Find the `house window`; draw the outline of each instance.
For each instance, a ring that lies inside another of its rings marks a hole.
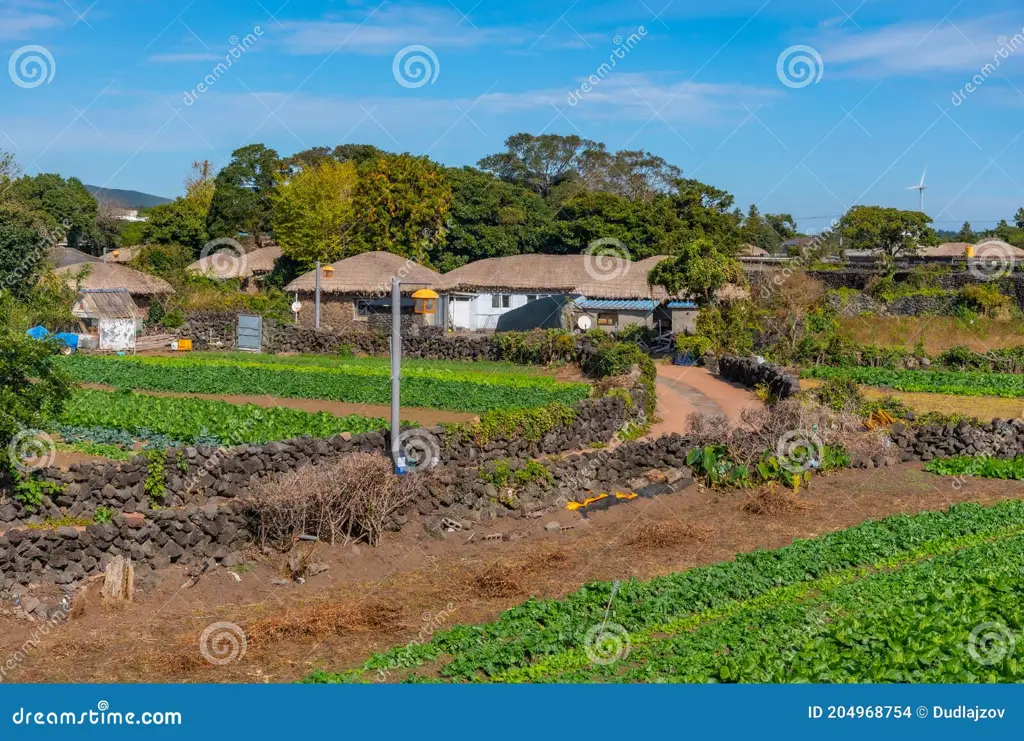
[[[538,299],[538,295],[526,295],[526,299],[527,303],[535,301]]]
[[[598,326],[615,326],[617,323],[617,313],[611,313],[603,312],[597,314],[597,322]]]
[[[356,314],[358,318],[365,318],[369,317],[372,300],[366,299],[357,299],[355,303]]]
[[[501,308],[510,308],[511,296],[506,294],[492,294],[492,308],[496,309]]]

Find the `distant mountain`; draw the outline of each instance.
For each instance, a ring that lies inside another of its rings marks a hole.
[[[99,201],[121,208],[134,209],[149,208],[166,203],[170,203],[171,199],[161,197],[132,190],[110,189],[86,184],[85,188]]]

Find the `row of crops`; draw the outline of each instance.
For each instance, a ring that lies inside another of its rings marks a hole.
[[[390,369],[380,365],[340,365],[332,367],[291,363],[258,362],[229,359],[142,357],[133,358],[77,355],[60,360],[78,381],[105,384],[116,388],[193,393],[236,395],[264,394],[282,397],[316,399],[369,404],[388,404],[390,400]],[[484,412],[497,409],[526,409],[555,403],[572,404],[590,396],[590,385],[583,383],[563,383],[546,376],[515,376],[415,367],[402,373],[401,403],[407,406],[471,412]]]
[[[801,371],[802,377],[821,380],[840,379],[850,379],[860,384],[908,392],[927,392],[965,396],[992,396],[1010,398],[1024,397],[1024,374],[995,373],[955,371],[894,370],[884,368],[812,366]]]
[[[937,682],[1022,681],[1024,668],[1005,647],[1024,626],[1024,582],[1019,577],[1024,551],[1024,501],[1007,501],[986,509],[976,504],[958,504],[946,512],[890,517],[775,550],[739,554],[736,560],[641,582],[593,583],[561,600],[531,600],[502,614],[494,624],[458,627],[436,634],[428,643],[412,644],[373,656],[362,668],[340,674],[314,673],[308,682],[374,681],[381,672],[410,681],[509,682]],[[430,676],[419,673],[429,664]]]
[[[385,420],[354,415],[341,417],[325,413],[313,413],[282,407],[269,407],[190,398],[172,398],[127,392],[109,392],[79,389],[54,425],[66,442],[81,440],[130,448],[135,441],[152,443],[152,448],[180,442],[215,445],[256,444],[305,436],[328,437],[345,432],[357,434],[387,427]]]

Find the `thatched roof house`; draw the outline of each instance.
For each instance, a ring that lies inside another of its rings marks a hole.
[[[966,242],[951,242],[938,245],[920,248],[917,253],[917,257],[928,258],[967,258],[969,249],[973,247],[973,257],[981,259],[1004,259],[1011,258],[1015,260],[1024,259],[1024,250],[999,239],[987,239],[972,245]]]
[[[102,257],[102,262],[123,264],[131,261],[138,253],[142,247],[140,244],[136,246],[119,248],[108,251]]]
[[[83,289],[79,293],[72,308],[73,315],[81,319],[93,320],[98,321],[108,319],[121,319],[140,320],[144,318],[144,314],[140,311],[128,292],[121,289]]]
[[[751,244],[742,244],[736,255],[740,258],[749,257],[747,258],[769,257],[770,253],[763,249]]]
[[[114,263],[102,263],[78,264],[57,268],[56,274],[64,278],[69,285],[79,290],[110,289],[125,289],[138,303],[147,304],[154,297],[167,295],[174,292],[172,286],[161,278]]]
[[[255,276],[268,274],[273,271],[277,260],[282,256],[282,249],[275,244],[245,253],[240,259],[235,251],[229,249],[211,254],[201,258],[187,267],[188,271],[204,274],[210,277],[220,279],[247,279]]]
[[[408,259],[391,253],[378,251],[359,254],[322,267],[320,279],[321,297],[321,326],[336,329],[367,321],[373,313],[383,311],[382,305],[374,300],[390,296],[392,276],[398,276],[403,283],[402,293],[407,295],[423,288],[441,290],[445,282],[443,276]],[[314,325],[314,311],[313,300],[316,283],[316,270],[304,274],[287,285],[284,290],[298,294],[303,306],[299,319],[303,325]]]
[[[78,250],[64,246],[54,246],[49,251],[49,258],[56,268],[66,267],[68,266],[93,263],[102,263],[101,259]]]

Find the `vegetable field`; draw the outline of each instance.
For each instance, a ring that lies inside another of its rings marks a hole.
[[[62,359],[63,364],[77,380],[109,385],[116,388],[213,394],[267,394],[283,397],[332,400],[355,403],[386,404],[390,403],[390,369],[382,365],[340,365],[331,367],[293,363],[253,362],[226,359],[146,357],[132,358],[80,355]],[[588,397],[591,386],[583,383],[562,383],[545,376],[516,376],[413,367],[403,371],[401,402],[407,406],[471,412],[482,412],[498,409],[524,409],[555,403],[571,404]]]
[[[459,626],[435,635],[429,642],[401,647],[373,656],[362,668],[338,674],[315,672],[306,682],[374,682],[381,676],[410,681],[497,682],[1012,682],[1024,680],[1024,665],[1005,647],[1024,626],[1024,585],[1019,574],[1024,554],[1024,503],[1012,499],[989,508],[963,503],[944,512],[890,517],[810,540],[799,540],[784,549],[740,554],[736,560],[643,582],[593,583],[561,600],[531,600],[502,614],[496,622],[481,626]]]
[[[910,392],[927,392],[966,396],[990,396],[1010,398],[1024,398],[1024,374],[991,373],[958,371],[894,370],[869,367],[838,367],[814,366],[803,369],[802,377],[823,380],[849,378],[860,384]]]
[[[934,459],[925,466],[926,471],[941,475],[954,476],[967,476],[1008,480],[1024,480],[1024,457],[1019,456],[1013,459],[1006,460],[980,456],[960,456],[950,458]]]
[[[116,433],[128,433],[142,439],[164,438],[181,442],[202,442],[213,445],[269,442],[304,436],[327,437],[346,432],[355,434],[381,429],[387,426],[386,420],[356,416],[340,417],[325,413],[312,413],[281,407],[266,408],[250,404],[242,405],[199,399],[169,398],[137,393],[78,390],[57,423],[74,428],[89,428],[93,434],[79,435],[97,442],[124,442],[124,436]]]

